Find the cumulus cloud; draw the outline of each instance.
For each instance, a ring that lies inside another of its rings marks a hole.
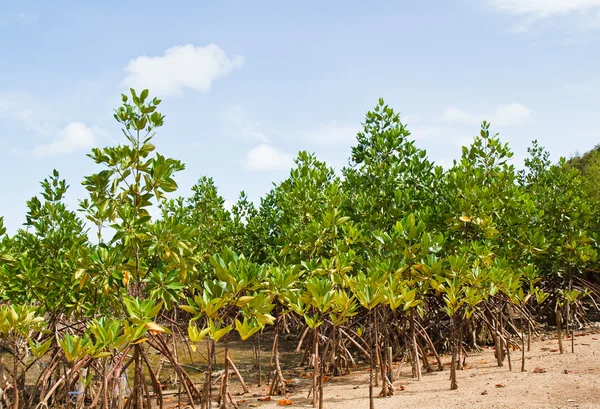
[[[460,109],[456,107],[448,107],[444,112],[441,117],[443,121],[451,122],[455,122],[463,124],[467,124],[469,125],[478,122],[477,118],[471,113]]]
[[[456,141],[464,134],[464,130],[450,126],[426,124],[423,124],[410,128],[411,138],[415,140],[442,140],[446,141],[449,140]]]
[[[242,163],[245,169],[252,171],[285,170],[291,168],[294,164],[293,155],[282,151],[268,144],[261,144],[251,149],[247,154],[245,159]]]
[[[240,105],[235,105],[230,107],[219,116],[222,123],[226,129],[226,132],[236,139],[242,139],[246,141],[268,143],[268,138],[259,128],[259,124],[250,119],[244,109]]]
[[[16,115],[19,120],[26,121],[30,121],[32,118],[34,113],[33,110],[29,109],[28,109],[21,111],[17,112],[17,114]]]
[[[54,140],[46,144],[39,144],[34,147],[34,156],[43,157],[53,156],[70,153],[91,148],[94,144],[95,140],[93,131],[84,124],[80,122],[71,122],[58,132]]]
[[[490,121],[499,125],[511,126],[515,126],[525,124],[530,120],[532,116],[530,110],[525,106],[521,104],[517,103],[510,103],[512,104],[500,105],[498,106],[494,115],[492,115]]]
[[[326,123],[319,125],[314,129],[306,133],[306,136],[310,139],[320,144],[325,145],[350,144],[355,141],[357,132],[359,131],[359,126],[340,124],[333,120]]]
[[[56,127],[52,124],[42,119],[34,110],[30,108],[31,104],[26,95],[19,93],[0,93],[0,118],[14,121],[25,130],[33,132],[38,136],[48,137],[52,135],[56,132]]]
[[[165,96],[172,95],[179,95],[184,88],[205,92],[211,88],[213,82],[243,65],[243,57],[239,56],[229,57],[221,48],[214,44],[203,47],[199,47],[190,44],[179,46],[175,46],[166,50],[163,56],[140,56],[130,61],[125,68],[127,76],[122,82],[123,86],[139,89],[148,88],[157,95]]]
[[[445,122],[451,122],[466,125],[477,125],[481,120],[486,120],[492,123],[492,125],[507,126],[514,126],[523,125],[530,121],[532,117],[530,110],[524,105],[519,103],[511,103],[498,105],[493,113],[489,114],[477,114],[454,107],[447,108],[441,116],[440,119]]]
[[[491,0],[491,6],[500,11],[509,12],[516,14],[540,18],[545,18],[558,15],[564,15],[575,12],[579,12],[583,13],[600,8],[600,0]]]

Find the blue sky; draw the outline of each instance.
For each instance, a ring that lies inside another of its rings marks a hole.
[[[357,1],[94,1],[4,1],[0,2],[0,171],[0,212],[12,232],[24,222],[25,202],[39,191],[39,182],[56,167],[71,185],[68,202],[74,209],[85,193],[80,184],[83,177],[99,170],[85,155],[92,146],[103,146],[123,140],[111,112],[120,102],[119,94],[131,86],[150,88],[151,94],[162,98],[166,123],[154,141],[161,153],[183,160],[188,168],[177,177],[183,196],[201,175],[212,176],[228,202],[234,202],[242,189],[255,201],[288,173],[290,165],[298,150],[309,150],[339,169],[345,164],[364,115],[381,98],[401,112],[419,146],[427,149],[430,158],[447,167],[478,131],[478,123],[485,118],[515,150],[515,165],[520,166],[531,139],[538,139],[556,158],[587,150],[600,142],[597,122],[600,112],[600,0],[533,0]]]

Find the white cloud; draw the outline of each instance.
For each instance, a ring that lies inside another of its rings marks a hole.
[[[433,125],[424,124],[417,126],[408,128],[411,133],[411,139],[418,141],[431,139],[438,140],[456,140],[461,137],[464,133],[464,131],[455,128],[451,126],[447,126]]]
[[[25,109],[14,112],[14,118],[20,121],[23,125],[26,130],[32,131],[36,134],[40,136],[49,136],[56,132],[55,126],[39,118],[32,109]]]
[[[92,125],[91,129],[96,141],[97,140],[104,141],[109,143],[113,145],[119,145],[122,141],[118,138],[114,136],[106,129],[100,126],[96,125]],[[118,133],[117,136],[121,136]]]
[[[204,92],[208,91],[214,81],[243,65],[243,57],[239,56],[229,58],[221,48],[214,44],[203,47],[197,47],[189,44],[181,46],[175,46],[166,50],[163,56],[140,56],[130,61],[125,68],[127,75],[121,85],[138,89],[148,88],[157,96],[180,95],[184,87]]]
[[[246,158],[242,163],[245,169],[252,171],[281,170],[290,169],[294,164],[293,155],[284,152],[268,144],[262,144],[253,148],[247,153]]]
[[[44,120],[37,112],[30,108],[32,104],[31,97],[17,93],[0,93],[0,118],[6,118],[15,122],[20,127],[38,137],[43,137],[48,143],[37,144],[32,148],[16,148],[12,147],[8,150],[13,156],[30,155],[41,157],[58,155],[75,151],[90,147],[94,144],[97,127],[91,129],[81,122],[71,122],[62,128],[51,122]]]
[[[512,104],[500,105],[496,108],[495,115],[492,115],[490,121],[499,125],[512,126],[522,125],[528,122],[532,117],[530,110],[524,105],[517,103],[510,103]]]
[[[456,107],[448,107],[444,112],[440,118],[444,121],[451,122],[455,122],[463,124],[470,124],[477,123],[478,121],[476,117],[472,113],[464,111]]]
[[[16,105],[15,100],[17,96],[13,93],[6,93],[0,92],[0,114],[3,116],[10,116],[14,112]]]
[[[422,122],[425,118],[423,114],[419,112],[414,112],[416,113],[405,114],[401,114],[400,117],[403,124],[410,124]]]
[[[445,122],[451,122],[466,125],[476,125],[485,119],[493,125],[504,126],[514,126],[523,125],[527,123],[532,119],[532,115],[530,111],[525,105],[518,103],[511,103],[498,105],[493,113],[489,114],[475,114],[456,107],[451,107],[447,108],[439,119]]]
[[[95,141],[94,135],[91,129],[81,122],[71,122],[58,132],[55,139],[49,143],[36,145],[34,149],[34,155],[40,157],[52,156],[70,153],[77,151],[91,148]]]
[[[355,142],[357,133],[360,128],[354,125],[349,125],[339,124],[333,120],[318,126],[313,130],[306,133],[306,136],[310,139],[322,145],[351,144]]]
[[[0,17],[0,27],[6,27],[14,25],[21,25],[32,24],[36,22],[38,18],[35,14],[27,12],[20,12],[16,13],[10,13]]]
[[[600,8],[600,0],[491,0],[491,4],[496,10],[538,18],[546,18],[558,15],[564,15],[575,12],[585,13],[595,9]]]
[[[28,121],[32,119],[34,112],[34,111],[30,109],[28,109],[21,111],[17,112],[17,118],[20,120],[24,121]]]
[[[220,114],[220,120],[227,129],[227,133],[232,135],[236,139],[242,139],[253,142],[260,142],[264,143],[268,142],[268,137],[263,132],[259,130],[259,124],[249,119],[245,110],[240,105],[235,105],[228,108],[228,110]]]
[[[600,78],[591,79],[572,83],[571,83],[564,86],[564,90],[567,94],[579,97],[583,95],[590,96],[596,96],[600,95]]]
[[[26,101],[27,97],[19,93],[0,93],[0,117],[19,122],[25,129],[31,131],[40,136],[47,136],[51,135],[55,132],[55,128],[49,123],[39,118],[39,117],[33,109],[30,109],[31,101]]]

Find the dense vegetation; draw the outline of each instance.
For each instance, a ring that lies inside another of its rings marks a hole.
[[[521,350],[524,371],[526,346],[537,321],[557,325],[562,352],[562,331],[571,332],[585,324],[586,310],[597,284],[600,159],[595,153],[580,168],[563,159],[551,164],[548,153],[534,141],[522,171],[511,164],[512,153],[484,121],[479,134],[446,171],[429,160],[425,151],[416,146],[398,114],[381,100],[367,116],[341,176],[311,154],[300,151],[288,178],[273,188],[257,207],[243,194],[229,212],[212,179],[200,177],[190,197],[169,199],[177,189],[175,176],[185,165],[157,153],[151,140],[166,118],[157,110],[161,100],[132,92],[114,113],[126,136],[122,145],[94,150],[88,155],[100,168],[82,181],[88,192],[77,211],[68,209],[63,202],[68,186],[55,170],[42,184],[42,193],[28,201],[25,227],[11,236],[0,226],[0,348],[0,403],[12,409],[57,406],[143,409],[163,405],[160,375],[166,362],[193,408],[216,399],[224,409],[232,403],[228,388],[230,371],[236,369],[227,352],[232,338],[248,342],[270,335],[274,365],[270,376],[270,394],[285,394],[286,384],[279,360],[280,334],[296,334],[305,353],[302,364],[313,369],[312,404],[322,406],[323,376],[342,376],[354,368],[359,356],[371,364],[369,397],[393,395],[392,359],[406,357],[412,364],[413,376],[420,379],[422,370],[444,369],[438,353],[452,354],[450,388],[457,388],[456,373],[462,366],[464,351],[483,343],[495,345],[500,367],[511,345]],[[174,346],[182,341],[207,350],[206,379],[201,386],[192,381]],[[211,385],[217,347],[225,353],[218,366],[225,369],[216,390]],[[153,220],[149,209],[158,205],[162,216]],[[431,368],[427,354],[437,357],[437,368]],[[161,352],[157,365],[149,356]]]

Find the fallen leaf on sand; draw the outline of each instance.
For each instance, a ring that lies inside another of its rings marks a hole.
[[[488,394],[487,390],[483,390],[485,391],[481,392],[481,395],[487,395]]]
[[[499,383],[495,385],[497,388],[503,388],[506,386],[503,384]]]
[[[278,402],[279,405],[281,406],[285,406],[294,405],[294,402],[288,399],[280,399]]]
[[[483,359],[479,361],[479,364],[485,364],[489,363],[488,360]]]
[[[405,389],[405,387],[401,385],[400,385],[395,389],[398,391],[404,391]]]
[[[533,373],[545,373],[546,371],[546,369],[537,367],[533,370]]]
[[[573,370],[566,370],[565,368],[564,373],[565,374],[573,374],[578,372],[579,371]]]
[[[258,401],[270,401],[272,400],[271,396],[268,396],[264,397],[258,398]]]
[[[550,352],[557,352],[560,350],[558,349],[550,349]]]

